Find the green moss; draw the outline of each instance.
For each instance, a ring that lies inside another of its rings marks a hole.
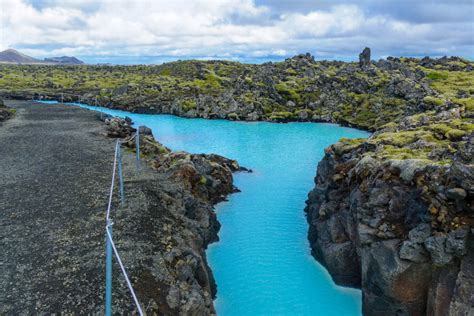
[[[432,133],[428,131],[418,129],[414,130],[391,132],[386,132],[378,135],[369,140],[370,142],[376,144],[380,143],[384,144],[389,145],[400,147],[410,144],[419,140],[423,140],[429,142],[436,142],[438,139],[434,138]]]
[[[207,179],[207,178],[201,175],[199,182],[200,184],[205,185],[206,185],[208,180]]]
[[[365,142],[368,139],[362,138],[343,138],[339,139],[339,142],[345,144],[343,145],[348,145],[350,146],[355,145],[357,146]]]
[[[281,96],[287,100],[290,100],[295,102],[296,103],[300,103],[301,99],[301,97],[299,93],[294,89],[289,86],[288,85],[288,84],[284,82],[281,82],[277,84],[276,83],[275,87],[277,91]]]
[[[255,100],[256,98],[251,91],[246,93],[242,95],[242,100],[244,103],[245,104],[252,104],[257,100]]]
[[[464,91],[470,91],[474,86],[474,76],[472,72],[464,71],[450,71],[446,70],[434,71],[434,72],[426,68],[422,68],[427,74],[428,78],[432,79],[431,87],[440,93],[447,98],[452,98],[456,97],[459,92]]]
[[[159,73],[159,75],[164,76],[170,76],[171,74],[171,70],[168,68],[166,68],[162,70]]]
[[[474,125],[471,120],[464,118],[462,119],[453,119],[449,121],[450,126],[451,126],[454,128],[462,130],[468,132],[473,132],[474,130]]]
[[[435,71],[431,71],[433,72],[428,72],[426,75],[429,79],[434,80],[443,80],[448,79],[449,75],[445,72]]]
[[[269,118],[273,120],[283,120],[290,119],[294,117],[294,114],[291,112],[286,111],[282,111],[280,112],[275,112],[271,114]]]
[[[366,141],[366,139],[360,138],[351,139],[345,138],[341,138],[338,142],[332,145],[332,147],[334,151],[337,155],[342,155],[347,152],[351,151],[356,148],[358,147]]]
[[[201,93],[214,94],[221,92],[223,88],[222,84],[221,86],[222,79],[215,74],[213,73],[209,73],[206,75],[204,80],[197,79],[193,81],[194,85],[199,89]]]
[[[427,104],[437,106],[442,106],[444,104],[444,100],[431,96],[427,96],[422,100]]]
[[[181,101],[181,105],[182,109],[186,112],[192,109],[196,109],[197,107],[196,101],[192,99],[189,99]]]
[[[391,122],[387,123],[381,126],[382,129],[393,129],[398,127],[398,124],[394,122]]]
[[[229,113],[227,116],[228,119],[233,120],[239,120],[239,115],[235,113]]]
[[[445,123],[439,123],[435,124],[431,124],[426,128],[436,133],[445,137],[448,137],[445,135],[453,129],[450,125],[449,125]]]
[[[430,148],[420,149],[415,149],[403,148],[387,145],[382,147],[382,149],[377,153],[378,157],[389,159],[396,159],[400,160],[411,159],[420,159],[429,161],[429,154],[432,150]]]
[[[452,129],[446,133],[445,136],[450,140],[454,141],[459,140],[467,134],[466,131],[461,130],[457,129]]]
[[[466,111],[474,111],[474,97],[469,97],[471,98],[452,98],[452,101],[457,104],[461,105],[465,107]]]

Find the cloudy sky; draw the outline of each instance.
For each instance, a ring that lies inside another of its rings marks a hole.
[[[35,57],[73,55],[90,62],[135,63],[157,63],[170,60],[193,58],[214,58],[239,60],[247,62],[260,62],[270,60],[280,60],[298,53],[310,52],[318,59],[354,60],[365,46],[371,46],[374,58],[393,56],[430,56],[456,55],[474,59],[474,0],[284,0],[78,0],[0,0],[0,50],[14,48]]]

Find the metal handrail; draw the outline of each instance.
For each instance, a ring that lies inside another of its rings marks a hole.
[[[140,316],[143,316],[143,312],[127,273],[112,237],[112,227],[113,223],[110,218],[115,180],[115,176],[117,169],[117,164],[119,169],[121,201],[124,202],[123,182],[121,168],[122,161],[121,160],[121,144],[128,142],[136,138],[136,141],[139,142],[139,137],[136,137],[139,129],[137,127],[137,133],[128,139],[124,140],[117,140],[116,142],[113,167],[113,170],[109,195],[108,204],[106,214],[106,224],[105,228],[106,232],[106,293],[105,312],[106,316],[110,316],[112,313],[112,250],[116,257],[129,289],[137,309]],[[138,154],[136,159],[139,159]]]
[[[140,126],[138,126],[135,134],[129,138],[124,140],[117,139],[115,149],[112,175],[107,208],[106,213],[106,224],[105,228],[106,232],[106,283],[105,312],[106,316],[110,316],[112,313],[112,250],[116,257],[129,289],[137,309],[140,316],[144,315],[134,290],[127,273],[112,237],[112,227],[113,223],[110,218],[115,180],[115,175],[117,171],[117,165],[119,170],[121,202],[124,203],[124,195],[122,169],[121,150],[121,144],[126,143],[136,138],[136,150],[137,170],[140,170],[140,157],[139,130]],[[61,100],[63,102],[64,95],[62,93]],[[38,102],[44,102],[34,100],[34,95],[33,97],[33,101]],[[81,102],[82,97],[79,96]]]

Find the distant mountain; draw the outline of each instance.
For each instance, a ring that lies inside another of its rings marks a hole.
[[[0,52],[0,63],[26,64],[36,64],[55,65],[59,64],[64,65],[77,65],[84,64],[84,62],[80,60],[75,57],[71,57],[67,56],[46,58],[42,60],[31,57],[21,53],[13,49],[7,49],[7,50]]]
[[[13,49],[7,49],[7,50],[0,52],[0,62],[5,63],[29,64],[40,63],[44,62],[42,61],[34,58],[21,53]]]
[[[77,65],[84,64],[84,62],[80,60],[75,57],[71,56],[72,57],[67,56],[63,56],[61,57],[57,57],[45,58],[44,61],[50,63],[68,64]]]

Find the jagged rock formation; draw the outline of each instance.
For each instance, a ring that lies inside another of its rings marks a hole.
[[[469,82],[473,81],[472,64],[462,67],[458,57],[434,59],[426,57],[420,60],[412,59],[407,63],[438,69],[436,73],[427,74],[429,84],[437,96],[426,95],[421,99],[411,92],[407,94],[413,101],[415,111],[378,128],[368,140],[342,140],[326,149],[326,155],[318,166],[315,189],[310,193],[306,209],[310,226],[309,237],[314,256],[328,269],[336,283],[361,288],[363,292],[363,309],[365,315],[468,315],[474,312],[473,288],[474,271],[472,266],[474,213],[473,197],[474,179],[473,155],[474,147],[473,100],[470,85],[459,85],[459,75],[464,74]],[[376,62],[375,66],[406,72],[407,68],[398,68],[401,60],[396,58]],[[397,94],[406,89],[406,84],[393,77],[390,82],[398,82],[391,93]],[[413,78],[421,78],[420,68],[414,69]]]
[[[396,138],[388,138],[382,130],[367,140],[345,140],[327,148],[325,157],[318,165],[315,189],[310,193],[306,209],[310,226],[309,237],[314,257],[328,269],[337,284],[362,288],[364,315],[469,315],[474,313],[474,270],[472,265],[474,240],[472,228],[474,221],[473,191],[474,185],[474,133],[465,134],[460,142],[450,142],[449,148],[457,148],[449,153],[436,152],[436,146],[428,147],[420,131],[419,138],[409,139],[406,133],[417,131],[414,127],[408,128],[403,123],[396,128],[405,148],[429,148],[431,156],[402,159],[387,155],[387,147],[392,147]],[[417,123],[429,129],[429,121],[441,124],[457,114],[448,111],[432,115],[424,115],[425,123]],[[447,137],[435,134],[439,140]]]
[[[362,68],[366,68],[369,66],[370,66],[371,57],[371,53],[370,48],[366,47],[359,55],[359,66]]]
[[[184,152],[173,152],[156,141],[151,134],[151,130],[141,127],[141,152],[147,164],[153,169],[146,172],[148,179],[133,179],[133,186],[127,187],[127,206],[122,208],[117,212],[118,216],[114,221],[114,237],[121,245],[121,251],[128,260],[131,275],[135,276],[134,286],[148,313],[156,313],[170,315],[205,315],[214,314],[213,299],[216,294],[216,286],[212,273],[207,264],[205,253],[207,245],[218,240],[217,234],[220,227],[213,210],[212,205],[225,199],[227,195],[237,190],[232,184],[232,172],[243,170],[237,162],[217,155],[191,154]],[[106,118],[107,134],[111,137],[127,138],[135,131],[130,125],[131,121],[114,118]],[[124,313],[128,310],[126,304],[113,305]],[[135,150],[135,143],[132,141],[124,145],[131,150]]]

